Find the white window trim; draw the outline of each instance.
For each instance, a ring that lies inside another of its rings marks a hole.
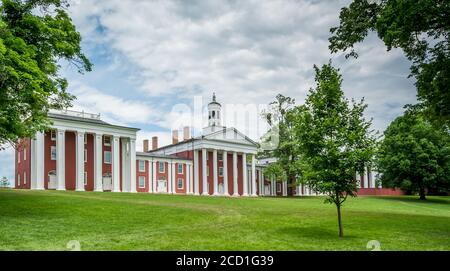
[[[178,178],[177,183],[177,189],[184,189],[184,179],[182,178]],[[180,180],[182,185],[181,188],[180,186],[179,188]]]
[[[23,184],[26,185],[27,183],[27,177],[26,172],[24,172],[23,177]]]
[[[57,150],[56,146],[51,146],[50,152],[51,160],[57,160]],[[53,151],[54,149],[54,154],[55,154],[53,158],[52,153],[53,155]]]
[[[277,188],[276,186],[277,190],[277,192],[280,193],[282,192],[282,183],[278,182],[276,184]]]
[[[111,164],[112,162],[112,158],[111,154],[112,155],[111,151],[104,151],[103,159],[105,164]],[[107,161],[106,158],[106,153],[109,153],[110,161]]]
[[[145,161],[143,160],[138,160],[138,168],[139,172],[145,172]],[[143,163],[143,169],[141,169],[141,163]]]
[[[146,177],[144,176],[139,176],[138,179],[138,187],[141,188],[145,188],[146,186]],[[141,186],[141,181],[143,178],[143,186]]]
[[[86,146],[87,142],[87,134],[85,134],[84,137],[84,143]]]
[[[178,163],[177,166],[177,173],[179,174],[183,174],[184,172],[184,165],[180,163]],[[180,173],[180,169],[181,167],[181,171]]]
[[[111,140],[112,140],[110,136],[104,136],[103,141],[103,145],[106,146],[111,146]],[[109,143],[106,142],[106,138],[110,139],[109,140]]]
[[[223,167],[219,167],[218,171],[219,173],[219,177],[223,177],[224,173],[223,175],[224,171],[223,173]]]
[[[56,131],[55,130],[51,130],[50,133],[51,142],[52,141],[56,141]]]
[[[84,175],[84,185],[87,185],[88,183],[87,173],[85,170]]]
[[[27,156],[26,149],[27,151],[26,147],[24,147],[23,152],[23,159],[24,161],[28,160],[26,158]]]
[[[158,172],[161,173],[165,173],[165,162],[158,162]],[[161,163],[163,165],[162,172],[161,169]]]
[[[17,181],[18,179],[18,186],[22,185],[21,184],[21,177],[19,172],[17,177],[18,177]]]
[[[18,154],[17,158],[18,156],[17,160],[18,158],[17,163],[20,164],[21,158],[21,152],[19,151],[17,152]]]
[[[88,159],[87,158],[88,154],[87,156],[87,149],[84,149],[84,162],[87,162]]]

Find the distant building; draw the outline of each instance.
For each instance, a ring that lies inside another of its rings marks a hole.
[[[234,128],[221,126],[221,105],[213,94],[213,99],[208,105],[208,126],[203,129],[201,136],[191,138],[189,126],[183,129],[183,138],[179,139],[178,131],[172,131],[172,145],[158,147],[158,137],[153,137],[150,149],[149,140],[144,140],[142,151],[136,151],[136,135],[138,128],[126,127],[109,124],[100,119],[100,115],[73,111],[49,112],[49,117],[53,123],[51,129],[44,133],[37,133],[35,139],[23,139],[19,141],[15,156],[15,187],[21,189],[95,191],[161,193],[178,194],[226,196],[260,196],[314,195],[315,193],[306,187],[298,186],[284,182],[276,182],[264,175],[263,170],[274,159],[256,159],[258,144]],[[361,188],[374,186],[373,177],[368,176],[368,183],[361,176]]]

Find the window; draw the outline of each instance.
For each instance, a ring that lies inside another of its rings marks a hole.
[[[84,172],[84,185],[87,185],[88,184],[87,177],[87,172]]]
[[[87,149],[84,149],[84,162],[87,162]]]
[[[206,169],[207,173],[207,176],[209,176],[209,167],[207,165]]]
[[[56,160],[57,153],[56,152],[56,146],[51,146],[51,160]]]
[[[219,167],[219,176],[222,177],[223,177],[223,167]]]
[[[145,172],[145,161],[139,160],[139,172]]]
[[[282,184],[281,183],[277,183],[277,192],[280,192],[281,193]]]
[[[21,184],[21,181],[20,174],[18,174],[17,178],[18,182],[18,186],[22,185]]]
[[[224,156],[223,152],[222,154],[218,154],[218,161],[223,161]]]
[[[164,173],[165,171],[165,163],[163,162],[158,162],[159,168],[159,173]]]
[[[111,152],[109,151],[105,151],[104,154],[104,163],[107,164],[111,164]]]
[[[25,147],[23,150],[23,160],[26,161],[27,154],[26,149]]]
[[[16,153],[18,154],[17,158],[18,156],[18,161],[16,162],[20,163],[21,157],[20,159],[21,155],[21,152],[19,151]]]
[[[104,136],[104,146],[111,146],[111,137],[107,136]]]
[[[139,188],[145,188],[145,183],[146,179],[145,181],[145,176],[139,176]]]
[[[183,174],[183,164],[179,164],[181,163],[177,164],[178,168],[178,174]]]
[[[52,141],[56,141],[56,131],[55,130],[51,130],[50,133],[51,139]]]
[[[181,178],[179,178],[177,184],[177,188],[179,189],[183,189],[184,185],[184,180]]]
[[[84,137],[84,143],[86,146],[87,142],[87,134],[85,134]]]
[[[27,177],[26,172],[24,172],[23,177],[23,184],[26,185],[27,183]]]

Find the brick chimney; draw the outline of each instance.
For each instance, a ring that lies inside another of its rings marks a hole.
[[[149,141],[150,140],[147,139],[143,140],[143,150],[144,152],[148,152],[149,150]]]
[[[172,144],[177,144],[179,142],[178,135],[178,130],[173,130],[172,133]]]
[[[157,136],[153,136],[152,139],[152,150],[154,150],[158,149],[158,138]]]
[[[190,130],[188,126],[187,126],[183,128],[183,139],[184,141],[189,140],[190,136]]]

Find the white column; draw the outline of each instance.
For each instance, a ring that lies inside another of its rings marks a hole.
[[[275,196],[276,195],[275,191],[275,187],[274,178],[272,175],[270,183],[270,190],[271,196]]]
[[[36,138],[31,141],[31,158],[32,156],[31,163],[31,189],[36,190],[45,190],[44,181],[45,183],[44,164],[45,159],[44,156],[44,134],[41,132],[36,132]]]
[[[120,153],[119,149],[120,141],[120,137],[118,136],[113,136],[112,149],[112,176],[113,188],[113,192],[121,192],[120,187]]]
[[[129,146],[130,172],[130,192],[132,193],[136,193],[136,148],[136,144],[135,139],[131,138],[129,142]]]
[[[199,163],[198,154],[198,150],[193,150],[194,156],[194,164],[193,168],[194,172],[194,193],[195,195],[199,195],[199,189],[200,185],[199,178]]]
[[[259,194],[260,196],[264,196],[265,194],[265,188],[264,177],[263,168],[261,168],[260,171],[260,189]]]
[[[223,178],[224,194],[225,196],[229,196],[228,185],[228,155],[227,151],[223,151]]]
[[[122,138],[123,139],[119,140],[119,144],[121,147],[120,154],[119,154],[122,159],[121,167],[122,171],[121,170],[122,182],[122,189],[121,187],[122,192],[130,192],[130,173],[131,175],[130,168],[130,158],[128,150],[129,146],[128,144],[129,142],[128,138]]]
[[[237,152],[233,152],[233,196],[239,196],[238,189],[238,175],[237,158]]]
[[[172,162],[172,194],[176,194],[176,162]]]
[[[59,129],[57,130],[56,141],[56,148],[57,154],[56,161],[56,165],[57,171],[56,169],[57,179],[57,190],[66,190],[65,185],[65,130]]]
[[[246,155],[244,152],[242,155],[242,162],[243,180],[243,196],[248,196],[248,177],[247,179],[248,171],[246,159]]]
[[[364,189],[365,188],[369,188],[368,185],[367,171],[365,167],[363,174]]]
[[[103,174],[102,170],[104,169],[102,168],[103,162],[103,148],[102,150],[103,142],[103,136],[104,135],[96,133],[94,137],[94,190],[97,192],[103,192],[103,186],[102,182]]]
[[[186,194],[190,195],[191,193],[192,195],[191,190],[191,176],[190,171],[191,173],[190,166],[190,165],[186,163],[185,166],[185,171],[186,187]]]
[[[152,159],[151,161],[152,165],[152,177],[151,182],[153,186],[153,191],[154,193],[158,192],[156,187],[157,183],[156,176],[156,169],[157,171],[156,166],[157,162]]]
[[[194,173],[193,175],[194,168],[192,164],[190,164],[189,167],[190,184],[190,194],[194,194]]]
[[[218,173],[217,160],[218,162],[217,155],[217,151],[215,148],[213,151],[213,195],[216,196],[218,195]]]
[[[207,157],[207,153],[206,149],[202,149],[202,174],[203,190],[202,195],[209,195],[209,191],[207,191],[207,168],[206,170],[207,165],[206,161]]]
[[[171,194],[173,193],[172,184],[172,161],[169,161],[168,164],[168,171],[167,186],[168,184],[167,191],[170,195]]]
[[[145,161],[148,163],[148,175],[147,173],[148,188],[149,190],[148,191],[149,193],[153,193],[152,175],[153,169],[152,165],[152,161],[150,160]]]
[[[252,196],[257,196],[256,176],[256,161],[255,154],[252,154],[251,159],[252,159],[251,166],[252,185]]]
[[[287,181],[283,181],[282,184],[282,190],[283,196],[287,196]]]
[[[85,146],[84,141],[85,133],[80,131],[75,132],[76,140],[76,171],[76,191],[85,191],[84,184],[84,175],[85,169],[84,154]]]

